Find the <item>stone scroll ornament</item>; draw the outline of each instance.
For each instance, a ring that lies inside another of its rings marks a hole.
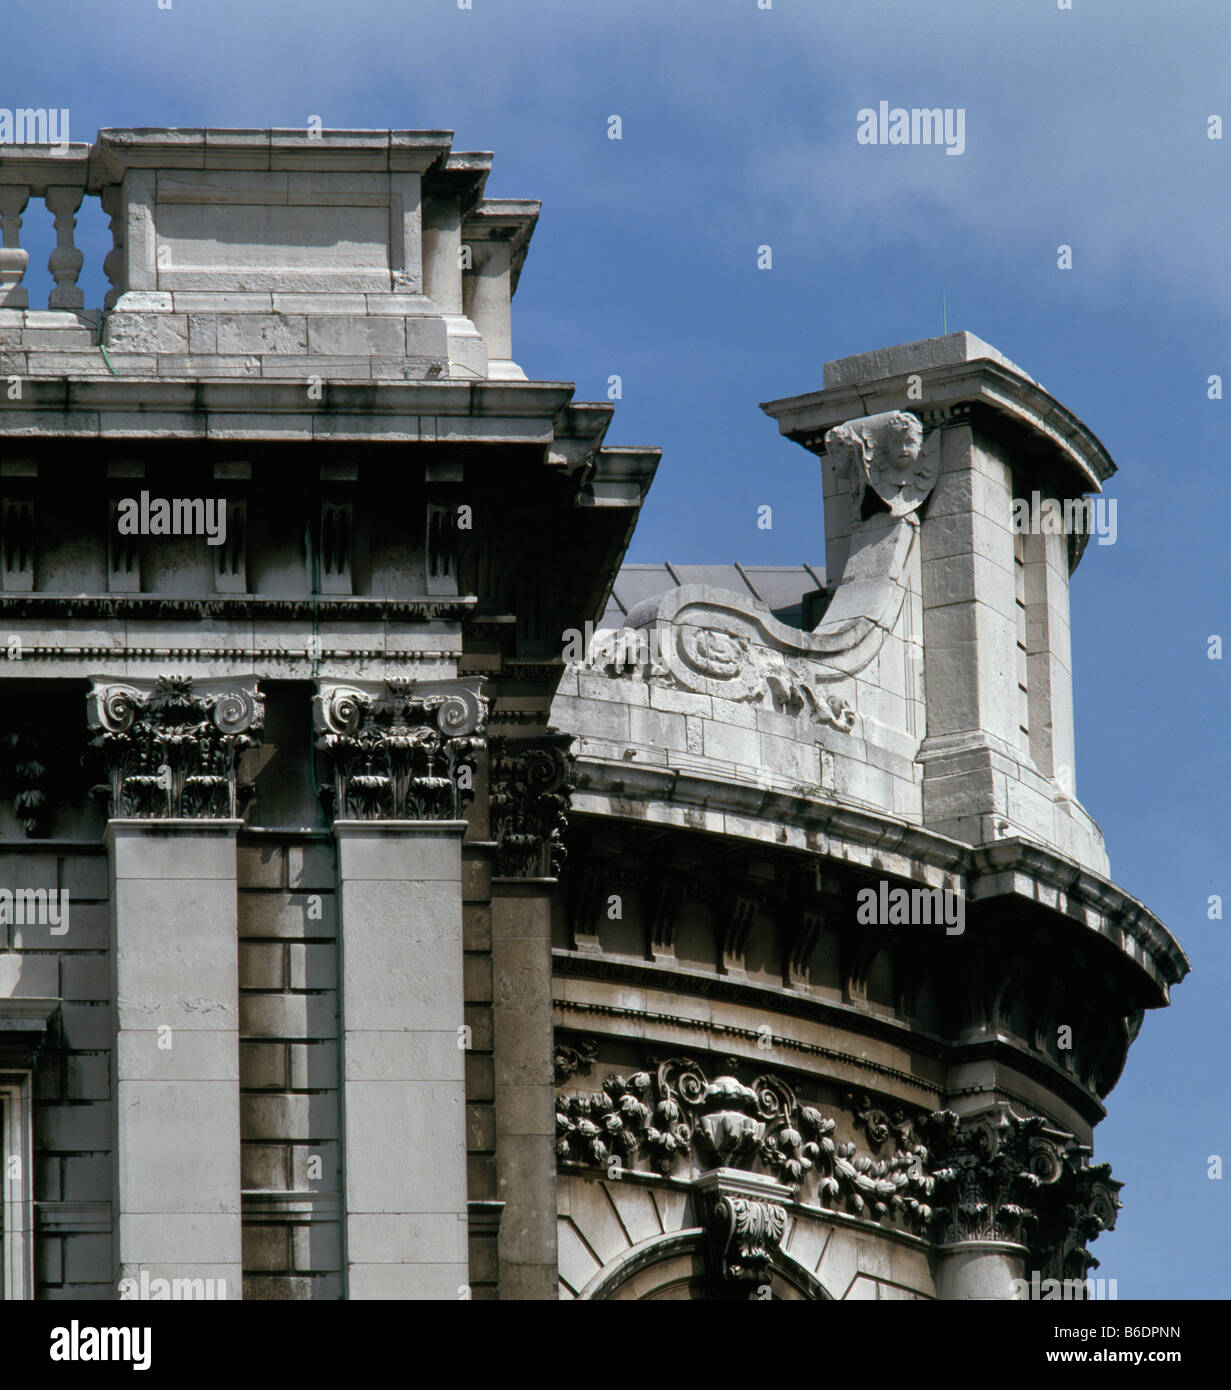
[[[243,792],[237,780],[238,762],[243,752],[260,744],[265,709],[255,681],[200,681],[172,675],[149,683],[96,681],[88,697],[88,722],[94,734],[92,744],[102,755],[108,781],[91,791],[107,799],[109,816],[117,818],[238,818]]]
[[[488,705],[475,682],[353,682],[341,684],[322,683],[313,704],[317,748],[329,756],[333,780],[321,786],[321,796],[336,819],[381,820],[447,820],[460,818],[473,796],[474,757],[483,747]]]
[[[1032,1266],[1048,1278],[1083,1278],[1099,1264],[1084,1245],[1115,1225],[1122,1184],[1111,1178],[1109,1165],[1089,1163],[1090,1150],[1069,1133],[1053,1127],[1040,1116],[1020,1116],[1003,1102],[996,1111],[961,1120],[950,1111],[932,1112],[915,1126],[930,1139],[937,1198],[933,1236],[936,1241],[1002,1240],[1024,1244],[1031,1250]]]
[[[849,733],[855,726],[852,678],[873,660],[898,622],[907,590],[906,568],[919,526],[917,512],[930,493],[938,476],[939,436],[934,432],[925,442],[922,423],[912,413],[891,411],[848,422],[830,430],[825,437],[841,484],[849,493],[853,510],[849,558],[820,624],[811,632],[799,631],[773,618],[764,604],[747,595],[704,585],[685,585],[643,602],[630,611],[622,629],[597,631],[583,665],[586,669],[728,700],[755,704]]]
[[[786,1227],[787,1213],[782,1204],[731,1192],[722,1195],[713,1206],[708,1225],[714,1253],[711,1260],[718,1283],[725,1286],[754,1284],[759,1285],[768,1277],[774,1252],[779,1248]]]

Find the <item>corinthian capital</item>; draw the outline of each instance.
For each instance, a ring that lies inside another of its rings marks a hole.
[[[559,873],[566,856],[561,833],[567,827],[566,813],[576,777],[575,761],[568,751],[572,741],[571,735],[550,735],[536,740],[517,741],[492,739],[490,806],[492,836],[497,842],[497,870],[501,876],[518,878],[549,877]]]
[[[921,1123],[931,1141],[937,1199],[935,1239],[942,1243],[973,1239],[1014,1241],[1029,1246],[1033,1266],[1049,1277],[1083,1277],[1097,1262],[1084,1248],[1085,1243],[1115,1225],[1121,1184],[1110,1177],[1109,1166],[1089,1163],[1090,1149],[1038,1116],[1019,1116],[1005,1103],[996,1111],[960,1121],[952,1112],[934,1112]]]
[[[236,818],[239,812],[238,761],[243,752],[260,744],[265,709],[255,679],[194,681],[190,677],[170,676],[151,681],[93,680],[86,714],[93,734],[92,745],[102,753],[108,781],[94,791],[107,794],[110,817],[167,818]]]
[[[483,747],[488,707],[476,681],[411,682],[320,682],[313,706],[318,748],[329,755],[333,780],[320,787],[322,798],[331,802],[334,819],[446,820],[459,818],[473,795],[474,754]]]

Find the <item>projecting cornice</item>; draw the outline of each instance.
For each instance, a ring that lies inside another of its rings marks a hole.
[[[761,408],[778,422],[781,433],[814,453],[824,453],[826,431],[851,419],[893,410],[914,411],[928,426],[942,424],[966,410],[981,408],[992,413],[1002,424],[1027,434],[1041,458],[1064,477],[1073,493],[1097,492],[1116,470],[1108,451],[1090,429],[1032,378],[972,335],[961,333],[827,363],[823,390],[763,403]]]
[[[101,128],[90,161],[90,186],[120,182],[129,168],[273,171],[328,168],[356,172],[424,172],[448,158],[452,142],[452,131],[307,129],[297,128]]]
[[[0,612],[11,618],[45,619],[59,617],[108,620],[176,617],[190,620],[260,618],[281,620],[318,618],[328,620],[357,619],[368,621],[431,622],[463,619],[476,608],[476,598],[464,595],[392,598],[359,596],[307,596],[301,597],[215,594],[194,596],[141,594],[62,594],[18,592],[0,594]],[[23,648],[23,659],[30,649]]]
[[[912,824],[872,812],[796,794],[692,774],[627,764],[618,765],[580,755],[577,793],[572,797],[574,812],[721,835],[760,846],[766,852],[805,852],[867,871],[959,892],[973,903],[1005,898],[1031,903],[1080,925],[1110,943],[1134,968],[1151,1008],[1167,1004],[1170,991],[1190,970],[1182,949],[1155,915],[1113,883],[1045,847],[1015,838],[976,848]]]
[[[1040,846],[1020,839],[1010,839],[970,850],[972,866],[968,896],[975,901],[1012,895],[1032,900],[1068,916],[1080,918],[1134,959],[1152,975],[1162,994],[1162,1003],[1168,1002],[1170,986],[1179,983],[1189,972],[1190,966],[1184,952],[1159,919],[1144,906],[1113,883]]]
[[[901,1049],[900,1056],[924,1056],[952,1066],[988,1062],[998,1069],[998,1088],[1013,1095],[1013,1077],[1041,1085],[1093,1126],[1107,1115],[1101,1099],[1077,1078],[1042,1053],[1027,1050],[1005,1030],[987,1031],[960,1044],[921,1027],[916,1019],[905,1020],[772,984],[716,974],[701,967],[676,964],[664,966],[627,958],[558,949],[552,951],[553,970],[558,979],[555,1003],[557,1028],[632,1029],[656,1046],[671,1047],[681,1031],[710,1040],[708,1046],[756,1054],[766,1035],[736,1022],[714,1023],[688,1006],[663,1011],[648,1005],[595,1002],[576,997],[569,981],[600,981],[633,991],[656,990],[680,1000],[702,997],[754,1010],[761,1017],[778,1019],[773,1036],[774,1048],[792,1059],[791,1066],[837,1068],[839,1075],[863,1074],[866,1084],[893,1084],[920,1103],[936,1103],[946,1086],[850,1048],[844,1036],[872,1039]],[[780,1022],[786,1019],[817,1023],[832,1030],[831,1045],[819,1044]]]
[[[0,402],[0,431],[6,435],[123,438],[405,440],[413,442],[550,442],[557,417],[572,400],[571,383],[530,382],[404,381],[330,381],[320,402],[307,400],[304,380],[256,378],[204,381],[178,381],[123,373],[117,377],[32,377],[23,382],[21,401]],[[476,422],[469,427],[440,421]]]
[[[485,199],[467,213],[462,225],[463,241],[472,242],[495,240],[508,241],[510,252],[511,292],[515,292],[542,205],[536,200],[497,200]]]
[[[31,180],[40,188],[60,178],[82,183],[91,194],[121,182],[127,169],[268,171],[328,168],[358,173],[415,172],[429,174],[435,185],[478,201],[493,159],[490,152],[452,152],[450,131],[346,130],[297,128],[283,129],[237,128],[116,128],[99,130],[97,142],[73,142],[60,149],[44,143],[13,144],[5,147],[0,182]]]

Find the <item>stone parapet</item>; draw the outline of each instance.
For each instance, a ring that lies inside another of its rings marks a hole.
[[[0,339],[6,371],[32,376],[90,376],[132,372],[167,378],[265,377],[300,380],[308,392],[331,380],[526,380],[512,356],[510,304],[538,213],[537,202],[483,199],[490,155],[452,152],[450,133],[397,131],[103,129],[93,145],[9,147],[0,168],[0,212],[6,235],[0,274]],[[73,244],[74,220],[85,196],[98,196],[111,219],[113,244],[104,265],[112,286],[101,311],[86,311],[76,283],[83,257]],[[60,242],[51,262],[57,282],[48,311],[31,310],[23,283],[28,257],[18,242],[22,216],[30,197],[43,197],[55,217]]]

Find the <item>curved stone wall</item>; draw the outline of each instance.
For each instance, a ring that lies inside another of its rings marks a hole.
[[[1114,466],[1079,421],[1058,430],[1059,404],[987,345],[963,334],[878,355],[872,382],[836,363],[822,392],[765,407],[791,437],[823,457],[829,586],[811,630],[790,627],[750,594],[685,582],[636,604],[564,673],[552,722],[575,737],[576,781],[564,843],[569,863],[553,908],[561,1284],[572,1297],[1011,1298],[1031,1276],[1081,1280],[1097,1263],[1085,1246],[1116,1219],[1119,1184],[1092,1157],[1093,1132],[1147,1010],[1165,1005],[1188,962],[1159,920],[1110,881],[1101,832],[1075,796],[1067,584],[1084,548],[1067,536],[1014,531],[1012,504],[1037,483],[1057,498],[1098,486]],[[926,408],[907,409],[909,381],[921,381]]]

